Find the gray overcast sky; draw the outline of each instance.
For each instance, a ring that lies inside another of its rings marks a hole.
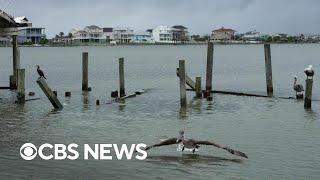
[[[87,25],[96,25],[104,27],[128,26],[136,30],[143,30],[154,27],[158,25],[174,25],[179,24],[187,26],[191,34],[206,34],[210,33],[212,29],[222,26],[233,28],[239,32],[244,32],[255,29],[264,33],[270,33],[285,32],[290,34],[309,33],[320,33],[320,0],[0,0],[0,8],[15,16],[27,16],[32,22],[34,26],[45,27],[47,34],[50,38],[61,31],[68,32],[73,28],[82,28]]]

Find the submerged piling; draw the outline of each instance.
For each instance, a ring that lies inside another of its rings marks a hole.
[[[38,84],[49,100],[55,109],[63,109],[63,107],[59,100],[58,100],[57,96],[56,96],[48,85],[43,77],[40,77],[37,81]]]
[[[120,90],[119,88],[120,93],[120,97],[124,97],[126,95],[125,92],[125,86],[124,71],[124,58],[119,58],[119,84],[120,88],[119,86]]]
[[[313,79],[311,79],[307,78],[306,81],[306,89],[305,94],[304,107],[307,108],[311,108],[312,91],[313,83]]]
[[[186,75],[185,70],[185,60],[179,60],[179,73],[180,77],[179,75],[180,83],[180,102],[181,108],[186,108],[187,104],[186,91],[186,80],[185,73]]]
[[[82,55],[82,90],[84,91],[88,91],[88,52],[83,52]]]
[[[24,103],[25,101],[25,69],[18,69],[17,72],[17,78],[18,76],[17,85],[18,85],[17,88],[17,95],[18,103]]]
[[[272,72],[272,68],[271,57],[271,53],[270,44],[264,44],[265,63],[266,79],[267,95],[269,96],[273,96],[273,89]]]
[[[196,97],[198,98],[202,98],[202,94],[201,81],[201,77],[196,77],[195,85]]]

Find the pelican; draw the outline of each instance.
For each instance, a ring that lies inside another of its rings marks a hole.
[[[307,76],[308,79],[309,77],[313,78],[314,74],[313,66],[311,65],[308,66],[308,67],[304,69],[304,72]]]
[[[42,70],[41,70],[39,65],[37,65],[37,71],[40,77],[42,77],[46,79],[46,78]]]
[[[162,142],[149,146],[146,147],[145,150],[148,150],[155,147],[165,146],[166,145],[181,144],[182,146],[182,152],[186,149],[184,148],[191,149],[193,153],[201,146],[199,145],[209,145],[214,146],[218,148],[223,149],[227,151],[232,154],[246,158],[248,158],[248,157],[245,153],[235,150],[232,149],[226,146],[223,146],[215,143],[211,141],[199,141],[191,139],[184,138],[184,131],[180,131],[179,133],[179,137],[177,138],[170,138],[162,141]]]
[[[293,88],[296,93],[296,96],[297,98],[302,97],[303,99],[303,95],[304,89],[303,85],[299,84],[297,84],[297,76],[294,76],[294,81]]]

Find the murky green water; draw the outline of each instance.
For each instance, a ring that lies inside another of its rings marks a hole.
[[[216,94],[212,103],[205,100],[193,100],[193,92],[188,92],[189,109],[186,115],[179,114],[179,87],[175,71],[179,59],[185,59],[188,74],[193,77],[202,75],[204,84],[206,57],[206,46],[125,46],[121,47],[33,48],[21,48],[22,67],[26,69],[26,77],[27,91],[34,91],[41,100],[28,102],[24,105],[14,105],[15,94],[6,90],[0,90],[0,179],[130,179],[245,179],[320,179],[320,101],[313,101],[312,110],[304,110],[302,101],[277,99],[242,97]],[[84,160],[82,156],[78,160],[46,161],[37,157],[34,161],[23,161],[18,152],[22,144],[30,142],[38,146],[44,143],[85,144],[114,143],[141,143],[152,144],[164,138],[175,137],[180,129],[185,129],[187,137],[214,141],[231,146],[244,152],[249,156],[248,160],[242,160],[223,151],[212,147],[203,147],[194,155],[176,151],[176,146],[153,149],[149,152],[147,160],[118,161]],[[265,94],[265,80],[263,46],[259,45],[240,46],[215,46],[213,89],[247,92]],[[300,83],[304,83],[303,69],[309,64],[313,64],[316,72],[314,83],[314,100],[320,100],[319,71],[320,45],[272,45],[272,57],[275,93],[278,96],[292,96],[293,75],[298,74]],[[110,92],[118,88],[118,57],[125,57],[126,89],[128,93],[145,88],[152,89],[147,93],[122,103],[103,104],[110,100]],[[64,106],[63,111],[55,112],[37,84],[36,64],[40,65],[47,75],[50,86],[58,91],[58,95]],[[0,85],[6,86],[11,72],[11,48],[0,48]],[[81,51],[89,51],[89,84],[94,90],[88,94],[81,94]],[[72,91],[72,97],[67,99],[63,96],[65,91]],[[101,105],[95,106],[96,99],[100,99]]]

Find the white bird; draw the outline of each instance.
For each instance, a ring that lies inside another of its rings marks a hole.
[[[307,75],[307,79],[309,77],[313,78],[314,74],[313,66],[311,65],[308,66],[308,67],[304,69],[304,73]]]
[[[303,93],[304,89],[303,85],[299,84],[297,84],[297,76],[294,76],[294,81],[293,88],[296,93],[296,96],[299,97],[297,95],[301,95]]]
[[[149,146],[146,147],[145,150],[148,150],[155,147],[170,145],[177,144],[181,144],[182,146],[182,151],[186,150],[185,149],[185,148],[192,149],[193,154],[200,146],[201,145],[209,145],[217,147],[225,150],[232,154],[246,158],[248,158],[248,157],[245,153],[235,150],[232,149],[226,146],[223,146],[215,143],[211,141],[199,141],[191,139],[188,139],[184,138],[184,131],[180,131],[179,133],[179,137],[177,138],[170,138],[162,141],[162,142]]]

